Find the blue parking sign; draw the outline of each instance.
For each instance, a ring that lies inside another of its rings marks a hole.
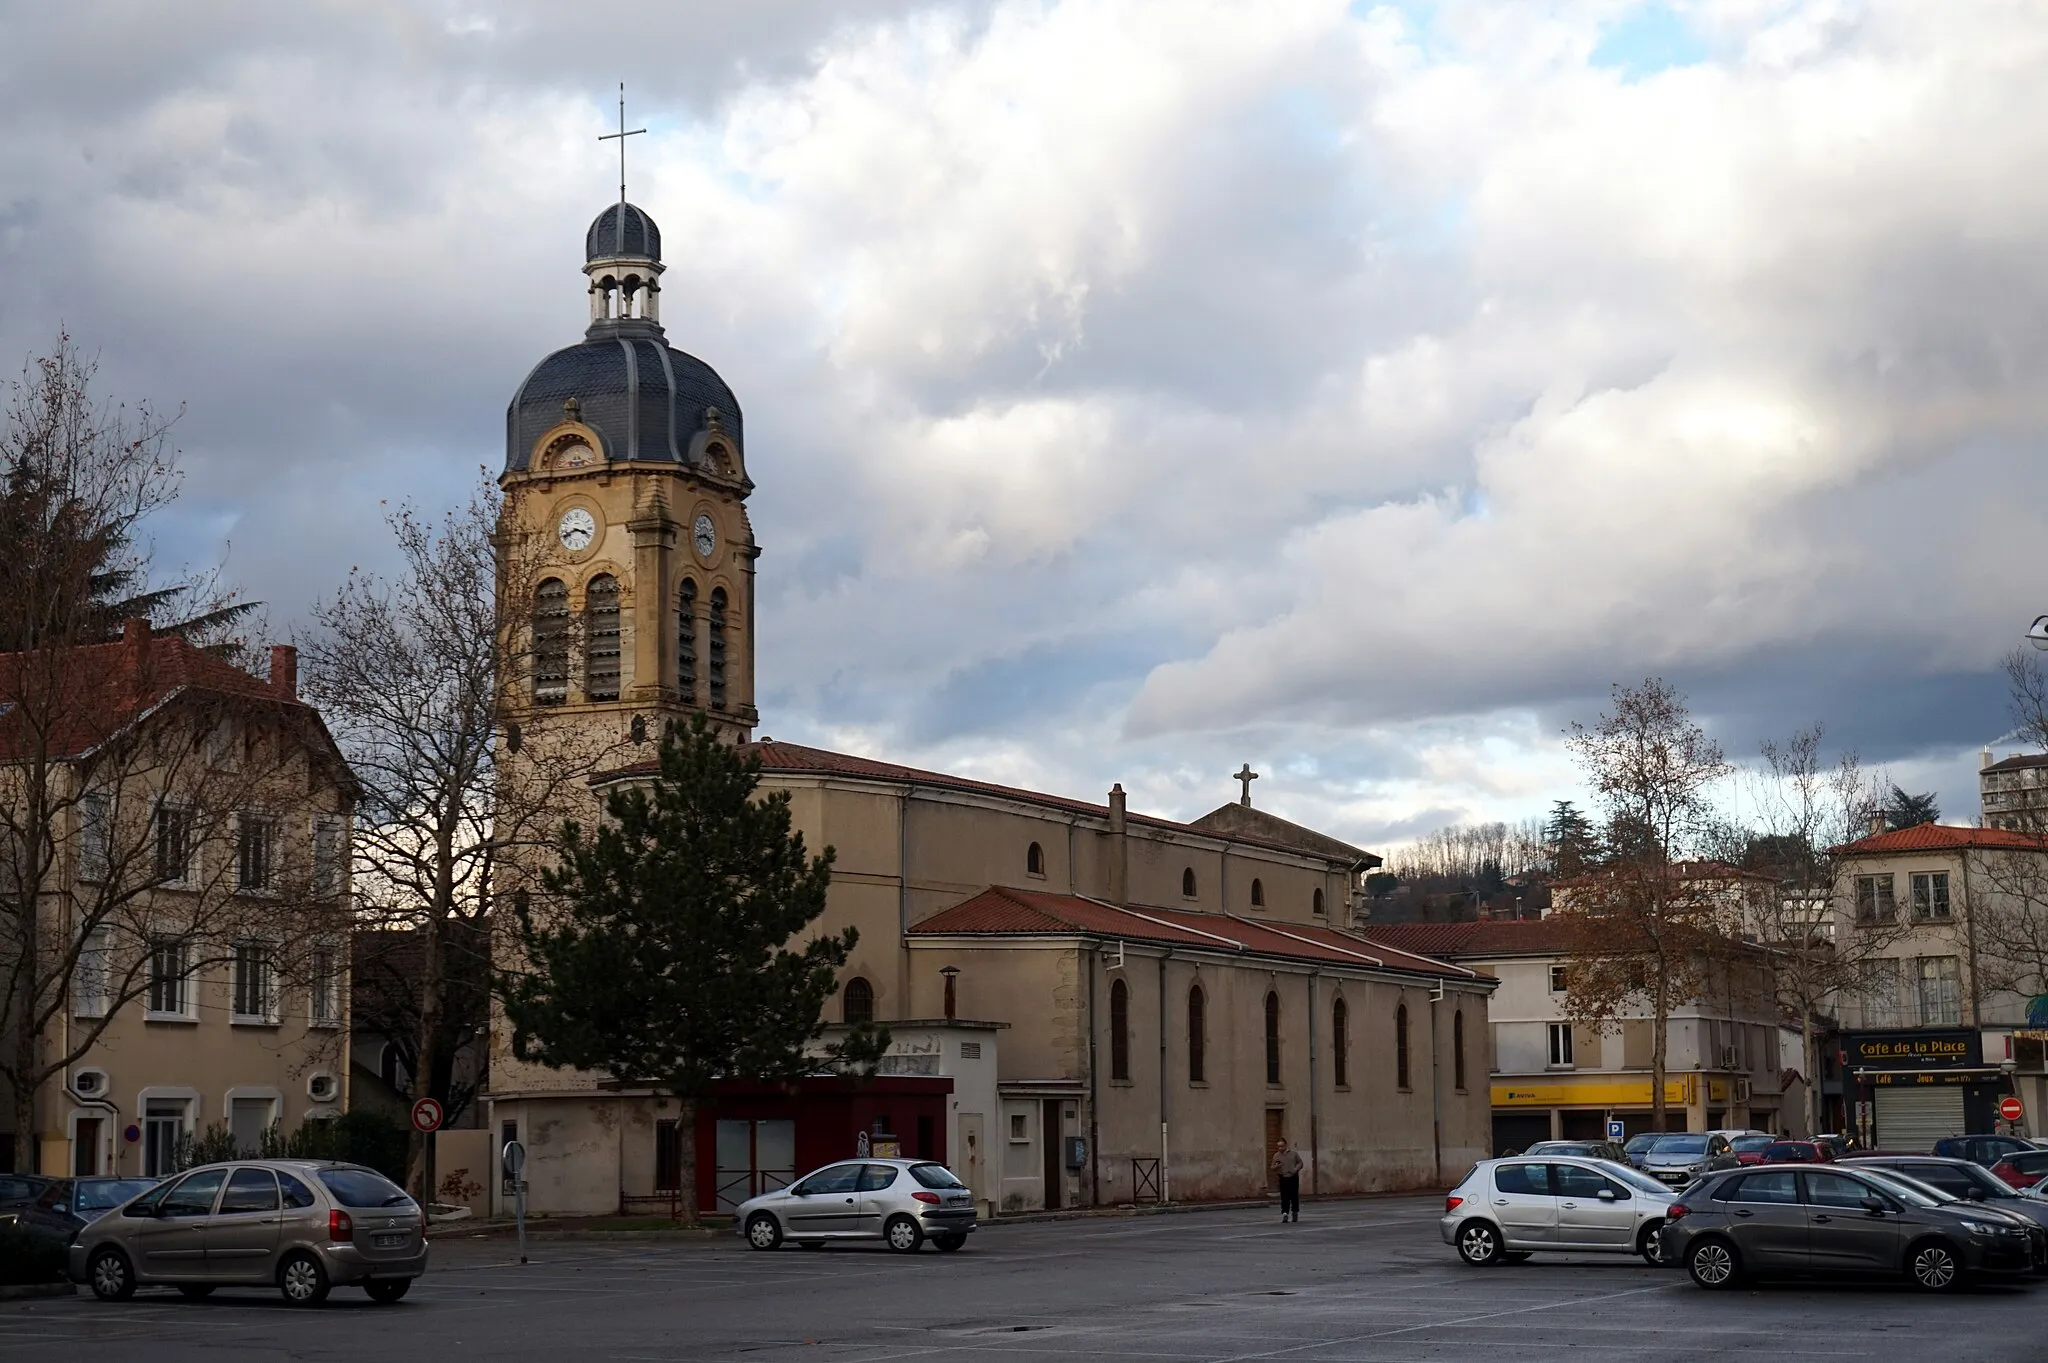
[[[1625,1139],[1625,1132],[1624,1121],[1617,1119],[1607,1121],[1607,1139],[1619,1143]]]

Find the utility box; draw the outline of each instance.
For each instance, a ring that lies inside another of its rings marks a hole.
[[[1086,1138],[1081,1136],[1065,1136],[1065,1167],[1069,1170],[1080,1170],[1085,1168],[1087,1163],[1087,1149]]]

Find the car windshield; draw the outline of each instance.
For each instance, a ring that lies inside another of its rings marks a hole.
[[[926,1189],[962,1189],[966,1186],[949,1170],[942,1165],[931,1163],[912,1165],[910,1172],[913,1178]]]
[[[1738,1136],[1731,1143],[1732,1149],[1738,1152],[1749,1152],[1762,1150],[1775,1143],[1773,1138],[1767,1135]]]
[[[1647,1152],[1653,1155],[1694,1155],[1705,1154],[1709,1138],[1703,1134],[1668,1134],[1657,1136]]]
[[[129,1180],[99,1180],[83,1181],[77,1185],[73,1208],[75,1212],[102,1211],[113,1208],[155,1186],[156,1180],[146,1179]]]
[[[1651,1133],[1642,1133],[1629,1138],[1624,1147],[1625,1152],[1632,1154],[1638,1153],[1649,1146],[1657,1138]]]
[[[1525,1154],[1552,1154],[1581,1155],[1590,1153],[1590,1144],[1583,1142],[1561,1141],[1544,1141],[1533,1144],[1526,1149]]]
[[[372,1208],[400,1206],[411,1203],[410,1197],[393,1183],[371,1170],[342,1168],[320,1170],[316,1176],[340,1205],[351,1208]]]
[[[1600,1160],[1599,1166],[1604,1174],[1624,1183],[1637,1190],[1665,1194],[1670,1192],[1669,1186],[1626,1165],[1611,1160]]]
[[[1859,1171],[1911,1206],[1922,1208],[1957,1202],[1961,1200],[1931,1185],[1889,1169],[1870,1168]]]

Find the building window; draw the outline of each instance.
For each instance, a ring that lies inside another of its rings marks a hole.
[[[1312,913],[1317,916],[1324,916],[1326,912],[1324,893],[1322,889],[1318,888],[1312,892]]]
[[[1552,964],[1548,969],[1549,993],[1560,994],[1567,992],[1567,979],[1566,966],[1559,964]]]
[[[1959,1026],[1962,1021],[1959,960],[1956,956],[1922,958],[1917,963],[1918,1019],[1920,1025]]]
[[[1110,993],[1110,1025],[1111,1077],[1113,1081],[1130,1081],[1129,992],[1125,982],[1119,978],[1113,982]]]
[[[317,1026],[329,1026],[340,1022],[339,979],[339,952],[332,945],[319,945],[312,949],[309,959],[310,1021]]]
[[[727,594],[723,586],[712,590],[709,601],[708,628],[708,683],[710,708],[725,709],[727,696],[726,657],[726,624]]]
[[[273,1005],[272,954],[269,945],[259,942],[244,942],[233,945],[231,963],[233,1020],[244,1022],[274,1022]]]
[[[856,976],[848,981],[844,988],[842,1002],[843,1020],[846,1024],[855,1025],[872,1022],[874,1018],[874,995],[872,985],[862,977]]]
[[[79,876],[84,880],[97,882],[108,878],[111,868],[113,847],[112,804],[110,797],[104,794],[94,793],[81,796],[78,807],[80,835]]]
[[[110,937],[106,928],[94,928],[85,935],[80,945],[74,972],[73,1007],[75,1016],[94,1018],[105,1016],[109,1008],[110,966]]]
[[[560,704],[566,700],[569,673],[570,623],[568,589],[561,579],[550,578],[541,582],[535,591],[532,623],[534,699],[538,704]]]
[[[1269,991],[1264,1002],[1264,1020],[1266,1081],[1270,1086],[1281,1083],[1280,1023],[1280,1002],[1276,992]]]
[[[343,892],[346,849],[345,824],[338,817],[322,817],[314,820],[313,833],[314,875],[313,890],[316,899],[329,902],[338,900]]]
[[[1333,1001],[1331,1017],[1332,1051],[1335,1085],[1339,1088],[1348,1087],[1348,1006],[1341,997]]]
[[[1550,1067],[1568,1068],[1575,1064],[1574,1058],[1572,1028],[1569,1023],[1550,1023],[1548,1027],[1548,1042],[1549,1048],[1548,1063]]]
[[[1910,876],[1913,914],[1916,920],[1940,920],[1950,918],[1949,877],[1947,872],[1917,873]]]
[[[185,943],[174,939],[156,939],[150,946],[149,975],[146,1004],[147,1013],[169,1017],[184,1017],[189,1015],[189,999],[187,952]]]
[[[678,683],[682,700],[688,704],[695,704],[697,691],[697,630],[696,607],[698,588],[694,579],[686,578],[682,581],[678,618]]]
[[[187,1100],[151,1098],[146,1101],[143,1117],[144,1136],[143,1172],[146,1177],[162,1178],[174,1173],[187,1129],[189,1106]]]
[[[193,816],[190,810],[170,804],[159,804],[155,814],[155,850],[156,878],[165,885],[178,886],[187,884],[190,878],[193,847]]]
[[[1250,890],[1250,903],[1253,908],[1265,907],[1265,900],[1262,882],[1259,878],[1254,878],[1251,883]]]
[[[277,824],[275,820],[267,816],[243,812],[237,818],[237,851],[238,889],[245,893],[269,893],[275,889]]]
[[[1453,1049],[1454,1089],[1463,1092],[1467,1086],[1465,1028],[1462,1010],[1454,1011],[1453,1026]]]
[[[1395,1017],[1395,1055],[1397,1088],[1405,1091],[1411,1088],[1411,1075],[1409,1041],[1409,1013],[1403,1002],[1397,1006]]]
[[[1027,1144],[1030,1140],[1027,1115],[1022,1113],[1014,1113],[1010,1115],[1009,1130],[1009,1138],[1012,1143],[1021,1144]]]
[[[655,1191],[660,1192],[679,1191],[682,1186],[683,1126],[677,1119],[662,1119],[655,1122]]]
[[[1040,844],[1032,842],[1027,849],[1027,874],[1036,877],[1042,878],[1045,874],[1043,849]]]
[[[591,580],[585,591],[584,626],[584,694],[588,700],[616,700],[620,695],[621,663],[620,591],[616,578],[609,574],[601,574]]]
[[[1887,922],[1895,918],[1894,878],[1891,874],[1859,876],[1855,879],[1856,914],[1858,922]]]
[[[1206,1002],[1203,990],[1198,985],[1190,988],[1187,1007],[1188,1031],[1188,1075],[1190,1083],[1205,1083],[1205,1024]]]
[[[1191,899],[1197,897],[1197,882],[1194,870],[1191,867],[1184,869],[1181,885],[1181,890],[1183,897]]]
[[[1901,960],[1894,958],[1881,958],[1869,962],[1866,968],[1862,993],[1863,1025],[1880,1027],[1906,1025],[1910,1020],[1907,1015],[1910,1010],[1903,1005]]]

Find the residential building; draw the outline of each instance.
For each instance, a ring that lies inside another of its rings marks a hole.
[[[1987,828],[2011,831],[2048,831],[2048,754],[2030,753],[1995,759],[1991,748],[1982,750],[1980,766],[1980,823]]]

